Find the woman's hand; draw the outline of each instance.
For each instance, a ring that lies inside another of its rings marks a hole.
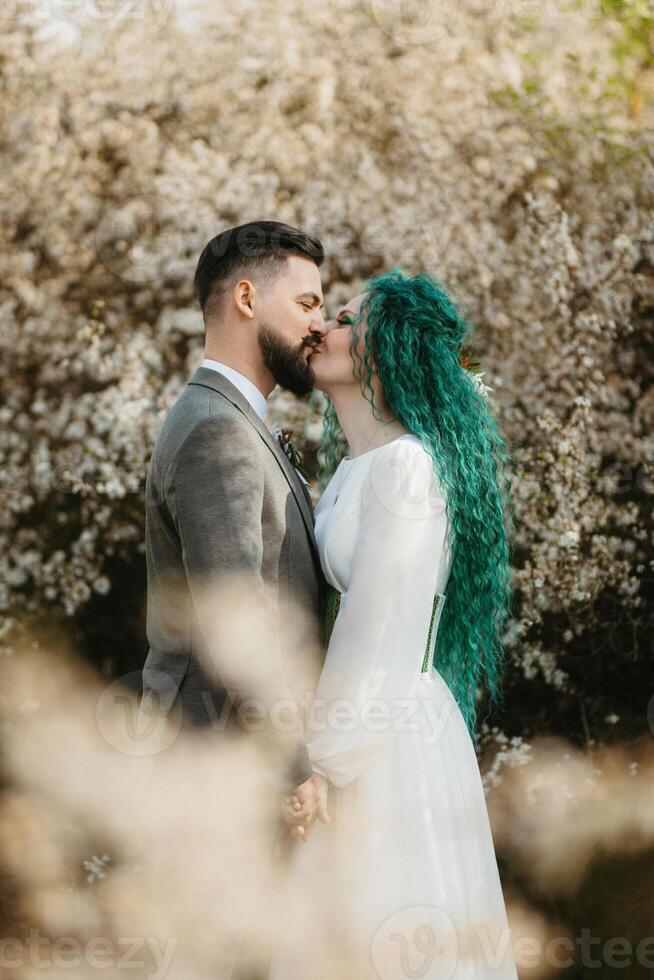
[[[328,781],[325,777],[315,771],[312,776],[283,800],[281,807],[282,818],[293,828],[291,832],[294,837],[300,837],[306,842],[312,834],[315,825],[316,817],[324,823],[330,823],[330,819],[327,809]]]

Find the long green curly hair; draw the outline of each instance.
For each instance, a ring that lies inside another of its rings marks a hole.
[[[476,744],[477,688],[486,689],[492,705],[502,704],[500,683],[503,658],[503,638],[511,613],[509,538],[515,526],[511,487],[515,463],[479,389],[459,358],[470,327],[440,284],[426,273],[410,277],[395,269],[369,280],[359,315],[354,318],[350,348],[355,374],[375,416],[379,417],[372,384],[373,361],[387,407],[404,426],[419,437],[433,459],[435,473],[445,495],[452,560],[433,663],[452,691],[472,737]],[[322,488],[349,447],[328,397],[319,460],[321,465],[320,482]],[[357,352],[364,317],[366,323],[364,356]]]

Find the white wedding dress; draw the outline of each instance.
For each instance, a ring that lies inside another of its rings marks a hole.
[[[431,663],[451,565],[445,501],[438,488],[430,456],[416,436],[409,434],[340,464],[315,508],[315,530],[326,580],[343,595],[312,706],[307,712],[307,743],[313,768],[329,780],[329,825],[317,822],[309,842],[295,842],[288,863],[288,922],[283,944],[273,957],[270,980],[312,980],[322,976],[394,978],[419,977],[440,980],[517,980],[509,929],[479,767],[472,740],[450,689]],[[337,965],[342,943],[347,952],[346,967]]]

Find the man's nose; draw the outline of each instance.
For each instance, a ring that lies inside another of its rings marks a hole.
[[[313,332],[319,333],[321,336],[325,334],[327,327],[322,310],[317,310],[312,318],[310,330]]]

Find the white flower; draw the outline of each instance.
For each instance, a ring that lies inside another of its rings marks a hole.
[[[479,373],[469,372],[474,385],[477,390],[482,397],[487,398],[489,392],[495,390],[480,380],[486,372],[483,371]]]
[[[83,864],[84,868],[89,872],[87,875],[87,882],[91,883],[97,879],[105,878],[105,870],[110,858],[106,853],[99,857],[95,854],[89,859],[84,859]]]
[[[96,592],[101,595],[107,595],[111,588],[111,583],[108,577],[104,576],[100,576],[93,582],[93,587]]]

